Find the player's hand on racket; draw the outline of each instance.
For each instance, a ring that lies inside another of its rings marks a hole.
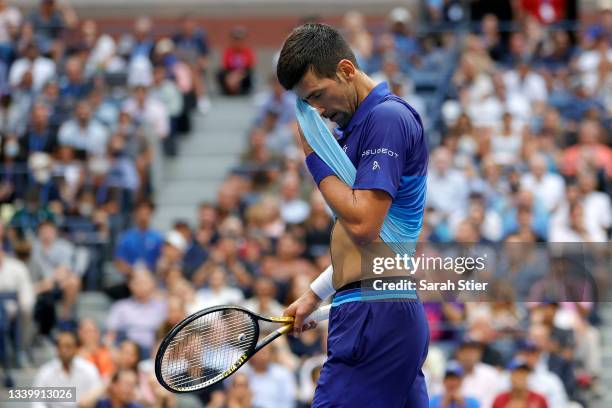
[[[317,321],[305,322],[303,320],[317,309],[322,301],[310,288],[301,297],[296,300],[283,311],[283,316],[287,316],[294,317],[293,330],[293,334],[298,337],[302,331],[315,328],[317,325]]]

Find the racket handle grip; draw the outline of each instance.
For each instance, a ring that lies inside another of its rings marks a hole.
[[[326,320],[329,318],[330,308],[331,310],[331,305],[326,305],[316,310],[311,314],[304,319],[304,323],[306,324],[312,321],[319,322]]]

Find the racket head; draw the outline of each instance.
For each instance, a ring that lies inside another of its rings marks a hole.
[[[205,389],[227,378],[237,370],[255,353],[260,331],[258,321],[263,318],[244,308],[237,306],[217,306],[204,309],[186,318],[171,329],[160,345],[155,358],[155,373],[160,385],[174,393],[186,393]]]

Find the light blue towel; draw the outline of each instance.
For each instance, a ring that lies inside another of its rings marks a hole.
[[[340,146],[316,110],[298,97],[296,104],[296,112],[298,121],[306,139],[312,148],[343,182],[350,186],[354,184],[357,170],[349,158]],[[383,223],[380,236],[383,241],[395,252],[401,255],[406,254],[410,256],[414,253],[416,244],[422,223],[422,207],[415,218],[414,205],[407,205],[399,200],[394,200]],[[419,183],[424,190],[425,183]],[[422,191],[423,197],[426,192]]]

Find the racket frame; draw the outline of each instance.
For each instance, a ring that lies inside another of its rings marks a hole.
[[[174,326],[166,335],[160,344],[155,359],[155,374],[159,383],[167,390],[174,393],[189,393],[202,390],[227,378],[237,371],[240,367],[246,363],[253,355],[279,337],[290,332],[293,326],[294,317],[266,317],[239,306],[231,306],[215,306],[203,309],[185,318]],[[260,332],[259,321],[261,320],[274,323],[285,324],[271,333],[259,342],[253,342],[247,351],[234,363],[227,369],[223,373],[219,374],[220,378],[215,377],[203,383],[205,385],[183,390],[178,390],[167,384],[162,375],[162,364],[163,358],[168,347],[174,338],[188,325],[195,320],[210,313],[223,311],[238,310],[247,314],[253,319],[255,332],[254,337],[258,340]]]

